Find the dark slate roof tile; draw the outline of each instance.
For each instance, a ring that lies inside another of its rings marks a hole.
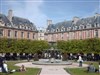
[[[0,15],[0,19],[2,19],[2,20],[5,24],[9,24],[10,25],[11,24],[7,17],[5,15],[1,14]]]

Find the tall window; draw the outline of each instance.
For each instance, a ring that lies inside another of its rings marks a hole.
[[[34,32],[33,34],[33,40],[34,38]]]
[[[21,38],[25,37],[24,36],[24,32],[21,32]]]
[[[3,36],[3,29],[0,29],[0,36]]]
[[[61,39],[63,39],[63,33],[61,33]]]
[[[95,37],[98,37],[98,30],[95,30]]]
[[[91,37],[90,36],[90,31],[85,32],[87,33],[87,38]]]
[[[28,39],[30,37],[30,33],[28,31],[27,36]]]
[[[8,37],[12,36],[11,35],[11,30],[8,30]]]
[[[15,37],[17,37],[17,31],[15,31]]]
[[[56,31],[57,32],[60,30],[57,28]]]
[[[97,24],[96,22],[95,27],[98,27],[98,23]]]

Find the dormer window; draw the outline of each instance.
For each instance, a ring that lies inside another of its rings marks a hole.
[[[99,26],[97,22],[95,25],[95,27],[98,27]]]
[[[20,27],[21,29],[21,24]]]
[[[18,24],[18,28],[20,28],[20,26]]]
[[[91,24],[87,24],[87,27],[85,28],[91,28]]]
[[[32,28],[31,26],[30,30],[34,29]]]
[[[26,30],[26,25],[25,28]]]
[[[75,30],[75,26],[73,26],[72,29]]]
[[[2,22],[2,19],[0,17],[0,22]]]
[[[49,32],[49,30],[46,31]]]
[[[27,28],[30,29],[30,27]]]
[[[86,25],[83,27],[86,28]]]
[[[84,26],[82,25],[79,26],[80,29],[84,29]]]
[[[77,30],[77,26],[76,27],[75,25],[74,30]]]
[[[24,26],[21,26],[22,29],[24,29]]]
[[[75,26],[73,26],[73,30],[75,30]]]
[[[56,31],[57,32],[60,30],[57,28]]]
[[[63,27],[62,26],[61,31],[65,31],[65,28]]]
[[[69,31],[69,28],[67,28],[67,31]]]

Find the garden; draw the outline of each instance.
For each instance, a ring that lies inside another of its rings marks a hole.
[[[92,62],[95,66],[97,69],[98,67],[98,63],[100,60],[100,39],[98,38],[93,38],[93,39],[77,40],[70,40],[66,41],[60,40],[62,41],[57,41],[57,45],[54,46],[54,48],[57,48],[61,50],[61,53],[65,55],[65,57],[64,55],[65,60],[75,60],[75,62],[78,58],[78,54],[81,54],[83,58],[85,64],[88,64]],[[39,53],[41,54],[44,49],[46,49],[50,48],[50,46],[48,42],[46,41],[29,40],[21,39],[14,39],[0,38],[0,52],[1,54],[5,53],[6,54],[11,53],[9,54],[13,53],[14,54],[19,53],[17,54],[25,53],[26,55],[24,60],[28,59],[27,58],[28,53],[29,54],[34,55],[36,52],[39,55]],[[17,55],[15,59],[15,56],[11,56],[9,57],[7,54],[6,57],[2,57],[6,60],[8,60],[7,63],[10,70],[14,69],[18,69],[19,67],[13,65],[20,62],[24,62],[22,61],[24,57],[21,56],[21,54],[19,58]],[[72,75],[96,75],[99,73],[88,73],[86,72],[86,68],[73,68],[67,69],[69,68],[65,69],[67,68],[64,69]],[[27,68],[27,71],[25,72],[17,72],[10,74],[13,75],[22,75],[20,74],[29,75],[36,75],[42,70],[39,68]],[[32,61],[34,57],[31,57]],[[9,61],[7,58],[11,58],[10,59]],[[0,75],[4,75],[2,74],[0,74]],[[39,56],[38,57],[39,60]],[[71,54],[73,55],[70,55]]]

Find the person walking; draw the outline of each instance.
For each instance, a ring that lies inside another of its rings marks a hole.
[[[79,66],[80,67],[82,67],[83,61],[81,55],[79,55],[79,60],[78,58]]]

